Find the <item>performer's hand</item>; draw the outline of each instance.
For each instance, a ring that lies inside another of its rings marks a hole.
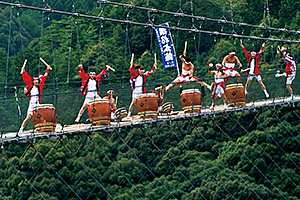
[[[241,69],[241,73],[245,72],[245,70],[243,69]]]
[[[47,69],[53,70],[52,69],[50,65],[47,65]]]
[[[158,63],[154,63],[154,65],[153,65],[155,68],[156,70],[157,64]]]
[[[244,47],[242,43],[242,39],[240,39],[240,46],[243,47]]]
[[[265,41],[262,45],[262,47],[265,47]]]
[[[185,57],[187,52],[185,51],[184,51],[183,54]]]
[[[209,66],[210,68],[214,66],[213,65],[212,63],[209,63]]]

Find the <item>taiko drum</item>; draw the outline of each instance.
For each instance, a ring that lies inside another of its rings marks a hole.
[[[153,93],[147,93],[145,94],[141,94],[137,96],[137,102],[136,100],[137,109],[138,113],[141,118],[157,118],[158,114],[157,112],[158,110],[158,100],[155,94]]]
[[[197,89],[186,89],[188,90],[183,90],[181,94],[181,103],[183,111],[187,113],[200,112],[201,112],[202,103],[201,98],[201,92]]]
[[[93,125],[110,125],[111,117],[111,109],[109,103],[109,101],[105,99],[95,99],[90,102],[88,108],[88,112],[90,123],[91,121]]]
[[[232,107],[245,106],[245,102],[246,98],[245,95],[244,86],[241,84],[231,84],[226,86],[226,92],[227,102],[228,106]]]
[[[34,126],[34,131],[39,132],[55,132],[56,122],[57,124],[57,118],[55,109],[53,105],[51,104],[40,104],[42,105],[35,106],[33,109],[33,113],[32,122]]]

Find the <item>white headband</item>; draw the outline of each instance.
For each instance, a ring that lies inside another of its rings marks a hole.
[[[251,54],[255,54],[256,56],[256,52],[252,51]]]
[[[231,52],[228,54],[232,55],[235,55],[235,52]]]
[[[114,93],[114,91],[113,90],[109,90],[108,89],[107,94],[111,92]]]
[[[139,69],[140,72],[145,72],[145,70],[143,70]]]

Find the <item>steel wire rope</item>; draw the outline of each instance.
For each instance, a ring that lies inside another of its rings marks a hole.
[[[203,195],[193,184],[194,183],[190,183],[192,182],[185,176],[183,174],[180,170],[176,169],[179,167],[176,167],[176,165],[168,158],[167,158],[170,163],[173,167],[175,167],[176,171],[178,171],[185,179],[196,191],[200,195],[205,199],[206,199]],[[143,128],[141,128],[142,132],[147,136],[153,145],[158,151],[162,151],[154,142],[151,137],[150,138],[146,132],[145,132]]]
[[[251,160],[242,150],[239,150],[244,157],[254,166],[257,170],[266,180],[267,181],[272,185],[277,192],[279,192],[280,196],[281,195],[285,200],[286,198],[282,193],[273,183],[273,182],[268,179],[265,175]],[[221,132],[232,142],[234,143],[234,142],[224,130],[217,124],[216,125]]]
[[[257,116],[258,115],[254,116],[254,119],[256,122],[257,120],[260,125],[262,123],[258,120]],[[282,150],[280,150],[274,158],[274,160],[277,158]],[[265,171],[266,174],[267,172],[271,166],[273,164],[270,164]],[[257,184],[261,182],[262,178],[260,178],[260,179],[257,183]],[[286,139],[283,146],[287,143],[288,139],[287,141]],[[265,130],[263,131],[266,132],[265,128],[263,127],[261,127]],[[277,178],[280,174],[279,174],[275,177]],[[299,142],[298,140],[298,147],[300,143]],[[271,139],[276,142],[273,138]],[[262,157],[262,154],[259,156]],[[274,114],[272,117],[273,119]],[[288,162],[287,160],[286,164]],[[253,114],[252,111],[251,113]],[[289,138],[291,137],[290,135]],[[270,133],[269,135],[271,135]],[[281,146],[280,148],[282,148]]]
[[[281,32],[288,32],[292,33],[299,34],[300,32],[299,30],[295,31],[296,30],[290,30],[283,28],[275,28],[266,26],[256,25],[245,23],[234,22],[233,20],[230,21],[226,20],[226,17],[224,20],[220,19],[208,18],[209,17],[200,16],[196,16],[182,13],[180,14],[176,12],[166,11],[158,9],[153,8],[149,8],[145,7],[137,6],[130,4],[125,4],[111,1],[105,0],[93,0],[95,1],[99,2],[97,3],[110,4],[120,6],[131,9],[137,9],[149,11],[154,13],[158,13],[169,14],[174,16],[178,16],[179,15],[183,17],[193,18],[194,19],[204,21],[210,21],[220,23],[229,24],[233,26],[236,25],[250,27],[262,29],[275,30]],[[181,6],[181,2],[180,0],[180,4]],[[233,0],[229,0],[231,1]]]
[[[129,25],[128,20],[130,15],[130,11],[127,11],[126,16],[126,20],[127,24],[126,22],[125,33],[125,40],[124,55],[123,71],[122,82],[124,88],[125,70],[125,68],[127,64],[126,58],[127,54],[127,44],[128,46],[128,51],[130,56],[131,54],[130,44],[129,37],[129,33],[128,35],[129,29]],[[130,64],[131,66],[131,63]]]
[[[10,160],[2,150],[0,148],[0,152],[9,163],[15,171],[19,173],[26,181],[27,182],[28,182],[33,189],[39,194],[39,197],[40,195],[42,199],[46,200],[44,196],[34,187],[22,172],[16,168],[16,166],[11,162],[10,161]]]
[[[20,18],[20,13],[18,8],[17,11],[17,20],[18,22],[20,35],[21,47],[23,58],[24,61],[25,59],[24,44],[23,40],[22,29],[22,24]],[[19,2],[18,0],[17,2]]]
[[[264,153],[264,154],[268,156],[269,158],[276,166],[277,167],[280,169],[281,173],[283,173],[296,187],[297,188],[300,190],[300,189],[292,179],[285,173],[283,169],[281,169],[279,165],[274,161],[276,159],[272,159],[270,155],[268,155],[265,151],[257,142],[257,141],[251,138],[255,143],[256,145],[257,143],[257,146],[261,148],[261,149]],[[240,127],[245,130],[245,131],[248,135],[249,133],[242,124],[241,125],[238,121],[237,123],[239,123]],[[270,134],[269,134],[274,142],[276,142],[276,144],[278,144]],[[296,166],[298,165],[293,162]],[[281,148],[279,144],[278,147],[280,147]],[[283,150],[282,148],[283,152],[286,152]]]
[[[44,16],[45,10],[43,10],[47,8],[47,6],[45,6],[45,4],[48,5],[48,0],[43,0],[43,4],[42,5],[43,9],[40,11],[42,11],[41,14],[42,12],[41,21],[41,25],[40,40],[40,46],[39,53],[39,57],[42,57],[42,54],[41,56],[42,52],[43,38],[44,19]],[[40,74],[41,61],[39,59],[38,70],[38,74]]]
[[[54,173],[60,178],[67,187],[71,189],[74,194],[81,200],[80,196],[73,190],[70,186],[62,177],[63,176],[60,176],[56,170],[49,164],[45,161],[45,159],[42,155],[35,147],[32,143],[31,146],[38,154],[41,158],[44,163],[50,168],[51,168]]]
[[[12,21],[12,11],[13,7],[11,5],[10,12],[9,27],[8,39],[7,54],[6,65],[5,80],[5,95],[4,97],[6,98],[7,89],[8,79],[9,62],[9,61],[11,41]],[[11,1],[12,3],[12,0]]]
[[[149,171],[156,179],[157,177],[145,163],[138,157],[134,151],[125,141],[121,136],[118,130],[117,133],[120,139],[130,150],[139,161],[141,163],[146,167],[147,171]],[[169,190],[159,179],[158,181],[169,193],[172,197],[174,197],[175,200],[177,198],[172,194],[170,193],[173,191],[169,191]],[[145,174],[144,172],[143,177]],[[141,177],[140,180],[142,179]]]
[[[0,5],[12,6],[20,8],[35,10],[60,14],[65,15],[67,15],[77,17],[87,18],[97,20],[110,21],[112,22],[123,23],[127,24],[143,26],[148,27],[152,26],[156,27],[165,28],[167,28],[160,25],[152,25],[145,23],[122,20],[107,18],[100,17],[82,14],[77,13],[73,13],[62,11],[51,9],[42,8],[20,4],[17,4],[0,1]],[[282,40],[274,38],[265,38],[254,36],[245,36],[237,34],[227,33],[222,33],[215,31],[207,31],[195,29],[183,28],[172,26],[173,27],[168,27],[168,29],[173,30],[177,30],[193,32],[199,33],[200,32],[207,34],[214,35],[221,35],[230,37],[241,38],[246,38],[256,40],[280,41],[283,41],[287,43],[300,43],[300,41],[292,40]]]
[[[137,188],[125,175],[116,165],[108,156],[98,145],[91,137],[92,136],[88,136],[91,141],[93,142],[97,149],[99,149],[103,154],[115,168],[116,169],[122,174],[122,175],[131,185],[144,199],[145,197]]]
[[[226,163],[234,172],[240,178],[244,181],[244,183],[248,185],[253,192],[261,199],[262,199],[255,191],[247,182],[244,178],[242,178],[234,168],[234,167],[229,164],[226,160],[223,161],[224,165]],[[195,125],[193,125],[194,130],[196,130],[201,136],[205,141],[207,143],[212,147],[214,146],[205,138],[203,134],[199,132],[199,131]],[[214,179],[218,181],[217,177],[213,175],[213,173],[208,170],[205,166],[203,162],[195,156],[195,157],[198,161],[202,163],[204,168],[209,171],[209,173]],[[234,194],[233,196],[223,184],[222,186],[228,193],[229,194],[234,198]],[[189,149],[184,142],[177,137],[184,146],[188,149]],[[172,127],[170,126],[168,126],[170,130],[171,130],[174,135],[175,133]],[[191,121],[192,120],[188,119],[188,122],[191,126]],[[220,154],[216,149],[215,151],[219,156]],[[178,130],[183,134],[180,130],[179,128],[175,129]],[[221,121],[221,116],[220,119]]]
[[[113,199],[115,199],[105,188],[92,174],[86,167],[79,159],[76,155],[71,152],[69,148],[65,145],[63,141],[59,138],[60,143],[62,144],[64,148],[68,151],[70,155],[78,161],[78,162],[83,168],[91,177],[108,195]]]

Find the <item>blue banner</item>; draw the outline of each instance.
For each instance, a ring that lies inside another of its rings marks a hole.
[[[173,68],[177,66],[176,63],[177,63],[176,60],[174,52],[173,45],[171,39],[169,30],[166,28],[156,28],[156,27],[154,28],[156,35],[160,50],[164,69],[168,69]],[[160,26],[167,27],[168,27],[167,23]]]

